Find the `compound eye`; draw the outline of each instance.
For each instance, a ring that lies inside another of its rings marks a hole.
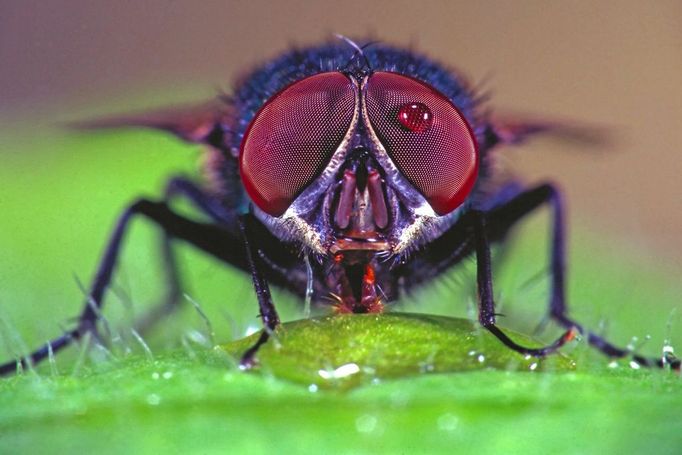
[[[323,171],[350,128],[355,108],[354,86],[350,79],[337,71],[311,76],[291,84],[268,100],[255,115],[244,136],[240,152],[240,174],[248,195],[261,210],[273,216],[281,216],[300,193]]]
[[[372,127],[389,155],[400,171],[423,195],[438,215],[444,215],[451,212],[461,204],[470,192],[476,179],[478,168],[478,156],[475,138],[465,118],[447,97],[432,87],[418,80],[395,73],[385,72],[376,72],[367,80],[365,98],[368,117]]]

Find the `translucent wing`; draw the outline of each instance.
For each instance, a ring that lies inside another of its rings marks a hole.
[[[137,127],[161,130],[169,132],[186,141],[194,143],[204,143],[220,149],[227,149],[226,135],[230,133],[231,115],[231,106],[220,99],[208,102],[194,105],[179,106],[139,113],[126,114],[104,118],[70,123],[69,126],[79,129],[103,129]]]
[[[519,114],[496,114],[490,116],[488,121],[492,135],[496,144],[507,144],[514,145],[522,143],[529,139],[540,135],[566,142],[571,142],[583,145],[603,147],[608,145],[612,142],[611,133],[607,127],[572,120],[552,119],[541,119],[536,116]]]

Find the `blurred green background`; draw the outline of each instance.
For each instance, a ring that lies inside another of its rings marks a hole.
[[[137,195],[158,196],[168,175],[198,175],[201,150],[154,132],[73,133],[59,127],[62,122],[210,98],[248,68],[295,44],[310,44],[338,33],[409,45],[459,69],[492,91],[492,105],[503,110],[604,126],[612,131],[612,146],[594,151],[542,140],[502,154],[499,165],[531,182],[550,177],[566,190],[570,211],[570,305],[575,317],[624,345],[634,340],[644,354],[658,355],[666,337],[679,347],[681,341],[679,313],[682,215],[679,183],[682,104],[682,39],[679,2],[550,3],[368,2],[249,2],[157,2],[108,4],[87,2],[0,2],[0,351],[3,359],[57,335],[79,311],[83,296],[78,280],[87,287],[117,214]],[[327,449],[335,452],[448,450],[454,444],[481,452],[580,453],[655,447],[671,454],[680,442],[680,378],[622,368],[608,371],[605,360],[580,346],[574,354],[585,363],[575,376],[532,376],[493,372],[414,378],[340,395],[312,394],[297,386],[233,373],[225,380],[221,369],[185,358],[205,349],[206,326],[190,305],[145,336],[160,364],[144,363],[144,352],[129,334],[130,320],[163,295],[155,229],[139,221],[131,231],[105,311],[114,332],[123,338],[111,351],[120,362],[108,367],[86,362],[96,373],[70,378],[76,350],[66,353],[56,365],[66,378],[9,380],[0,387],[0,448],[10,453],[46,448],[57,453],[85,447],[113,453],[138,449],[207,452],[224,450]],[[496,291],[508,326],[529,334],[542,316],[546,302],[546,214],[541,213],[521,229],[496,269]],[[181,246],[182,267],[191,297],[207,312],[219,342],[243,335],[249,326],[257,327],[256,304],[249,278]],[[466,316],[476,293],[470,264],[460,267],[401,306],[405,310]],[[150,408],[148,397],[160,385],[149,377],[170,367],[181,380],[162,389],[171,408]],[[274,293],[285,320],[302,316],[297,301],[284,293]],[[180,357],[162,360],[167,349]]]

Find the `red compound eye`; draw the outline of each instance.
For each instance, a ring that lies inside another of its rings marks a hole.
[[[478,170],[478,156],[475,138],[466,120],[449,99],[429,85],[413,78],[390,72],[375,72],[366,83],[365,102],[370,123],[387,152],[400,171],[423,195],[438,215],[450,213],[464,201],[472,189]]]
[[[429,108],[424,103],[406,103],[399,107],[397,115],[398,122],[406,129],[413,132],[422,132],[426,131],[431,127],[433,120],[433,115]]]
[[[261,210],[273,216],[281,216],[295,199],[323,170],[348,131],[354,114],[355,106],[354,84],[345,76],[337,72],[329,72],[308,77],[292,84],[268,100],[255,116],[245,133],[240,152],[240,174],[248,195]]]

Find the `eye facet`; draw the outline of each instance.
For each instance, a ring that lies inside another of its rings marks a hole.
[[[248,195],[261,210],[273,216],[281,216],[300,193],[321,173],[348,131],[354,115],[356,101],[353,82],[340,72],[327,72],[308,77],[290,85],[268,100],[256,114],[250,124],[241,143],[240,158],[240,174]]]
[[[423,195],[438,215],[444,215],[451,212],[461,204],[470,192],[476,179],[478,168],[478,156],[475,138],[465,118],[447,97],[432,87],[418,80],[395,73],[377,72],[369,77],[365,87],[365,100],[369,122],[389,155],[400,171]]]

